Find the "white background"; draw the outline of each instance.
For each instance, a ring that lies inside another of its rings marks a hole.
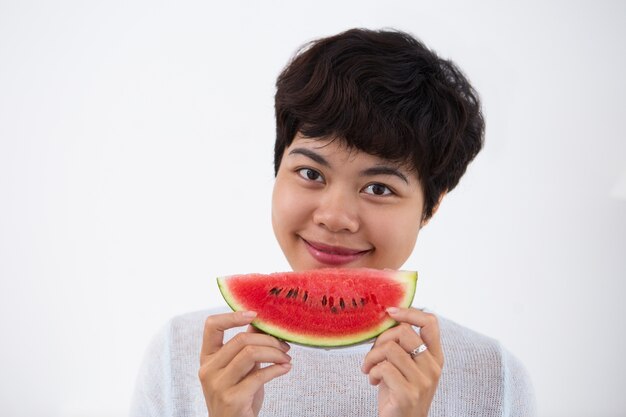
[[[411,32],[444,57],[452,58],[466,73],[483,98],[487,124],[486,147],[419,238],[415,252],[404,267],[420,271],[416,303],[499,340],[526,364],[536,388],[541,417],[626,416],[626,304],[626,142],[624,136],[626,84],[626,2],[505,2],[345,1],[277,2],[142,1],[70,2],[0,0],[0,414],[4,416],[125,416],[140,359],[152,335],[173,315],[222,304],[213,279],[219,275],[289,269],[272,235],[269,219],[274,131],[273,100],[275,78],[299,44],[355,26],[372,28],[393,27]]]

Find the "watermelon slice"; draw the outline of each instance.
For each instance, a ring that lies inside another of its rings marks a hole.
[[[253,310],[259,314],[251,324],[263,331],[284,340],[306,345],[321,347],[343,346],[360,343],[376,336],[397,323],[384,311],[388,306],[409,307],[413,301],[417,278],[417,272],[361,268],[349,269],[329,268],[297,272],[235,275],[217,278],[219,289],[229,306],[235,311]]]

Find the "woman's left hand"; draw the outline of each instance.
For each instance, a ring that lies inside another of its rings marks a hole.
[[[400,324],[382,333],[375,342],[370,352],[366,355],[362,369],[364,373],[368,374],[370,383],[379,387],[378,398],[378,411],[380,417],[403,417],[407,416],[426,417],[437,388],[444,361],[437,318],[432,314],[412,308],[388,308],[387,313]],[[424,352],[410,354],[423,343],[427,348]],[[420,327],[420,334],[415,332],[412,325]]]

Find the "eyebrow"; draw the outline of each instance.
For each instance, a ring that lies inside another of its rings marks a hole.
[[[408,184],[409,182],[406,176],[396,168],[388,166],[376,166],[367,169],[361,172],[361,176],[389,175],[393,175],[398,177]]]
[[[409,182],[406,176],[401,171],[394,167],[390,166],[381,165],[368,168],[360,172],[360,176],[392,175],[401,179],[408,184]],[[321,155],[309,149],[303,148],[294,148],[289,153],[289,155],[299,154],[309,158],[321,165],[326,167],[330,167],[330,163]]]
[[[293,148],[289,153],[289,155],[298,154],[304,155],[305,156],[326,167],[330,167],[329,163],[324,157],[319,154],[314,152],[314,151],[304,148]]]

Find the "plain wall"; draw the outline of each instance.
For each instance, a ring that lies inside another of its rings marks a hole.
[[[444,199],[440,211],[420,235],[415,252],[404,267],[420,273],[416,303],[498,340],[526,364],[535,384],[541,417],[626,416],[626,305],[626,143],[624,136],[626,81],[626,2],[499,2],[351,1],[281,2],[127,1],[0,1],[0,414],[7,416],[126,416],[136,373],[148,341],[171,316],[223,304],[213,278],[219,275],[289,269],[271,233],[270,196],[273,183],[273,98],[275,77],[298,47],[306,41],[353,27],[392,27],[411,32],[444,57],[453,59],[465,72],[482,96],[487,123],[486,145],[456,189]]]

